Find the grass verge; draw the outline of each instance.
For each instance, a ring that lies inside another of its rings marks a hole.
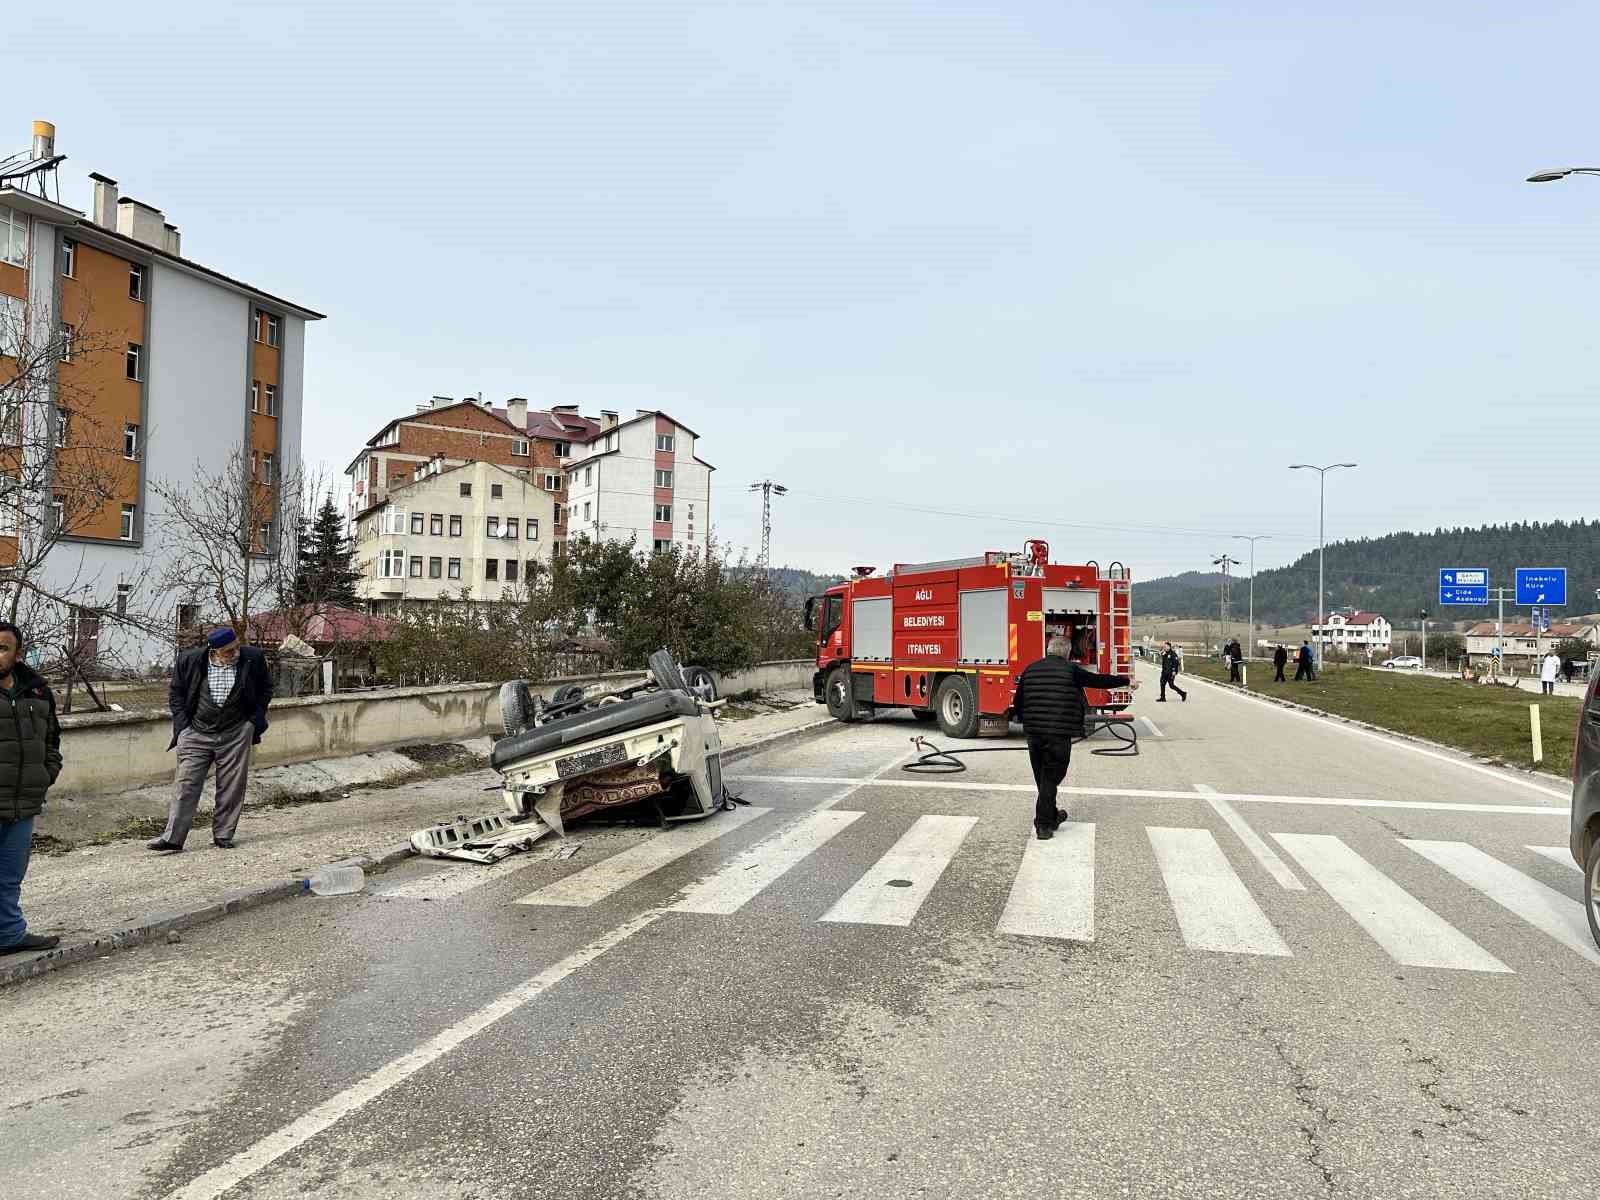
[[[1564,777],[1570,765],[1582,702],[1574,697],[1544,696],[1509,688],[1434,677],[1374,671],[1359,667],[1327,666],[1314,681],[1274,683],[1271,663],[1257,660],[1248,666],[1249,693],[1289,700],[1316,709],[1460,749],[1487,761]],[[1185,661],[1185,674],[1225,683],[1228,675],[1218,662],[1192,658]],[[1533,763],[1529,705],[1535,703],[1540,707],[1544,761]]]

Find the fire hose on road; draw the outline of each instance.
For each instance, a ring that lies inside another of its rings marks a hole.
[[[984,753],[1027,752],[1026,744],[947,750],[939,747],[921,735],[910,738],[915,747],[922,752],[918,758],[900,767],[904,772],[924,774],[950,774],[966,772],[968,766],[960,760],[961,756]],[[1074,744],[1085,740],[1101,729],[1109,730],[1118,744],[1090,750],[1095,755],[1130,757],[1139,755],[1137,731],[1130,719],[1091,718],[1089,732],[1072,739]]]

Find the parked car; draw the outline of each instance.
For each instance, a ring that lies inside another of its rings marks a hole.
[[[1421,658],[1417,656],[1400,656],[1386,660],[1382,663],[1382,667],[1388,669],[1408,669],[1421,670],[1423,666]]]
[[[1600,946],[1600,673],[1594,673],[1587,690],[1579,717],[1574,749],[1570,849],[1584,876],[1584,903],[1592,936]]]

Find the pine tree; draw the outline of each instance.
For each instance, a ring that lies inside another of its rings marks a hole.
[[[344,533],[344,523],[330,496],[326,495],[310,523],[302,513],[298,523],[299,560],[293,590],[294,602],[298,604],[329,603],[344,606],[354,606],[358,600],[356,589],[360,576],[353,562],[354,548]]]

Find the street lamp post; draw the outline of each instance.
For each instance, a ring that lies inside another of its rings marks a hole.
[[[1542,183],[1558,181],[1570,175],[1591,175],[1600,176],[1600,168],[1592,167],[1572,167],[1568,168],[1553,169],[1538,172],[1528,177],[1526,181],[1532,183]]]
[[[1253,602],[1254,562],[1255,543],[1259,540],[1270,540],[1270,535],[1234,535],[1236,540],[1247,540],[1250,544],[1250,574],[1249,597],[1249,641],[1246,647],[1246,659],[1253,658],[1253,649],[1255,641],[1255,632]]]
[[[1322,631],[1325,624],[1324,556],[1325,480],[1327,471],[1344,468],[1356,468],[1358,464],[1352,463],[1336,463],[1323,466],[1317,466],[1309,464],[1292,464],[1289,469],[1310,469],[1319,472],[1319,571],[1317,636],[1318,662],[1321,660],[1322,639],[1324,635]]]

